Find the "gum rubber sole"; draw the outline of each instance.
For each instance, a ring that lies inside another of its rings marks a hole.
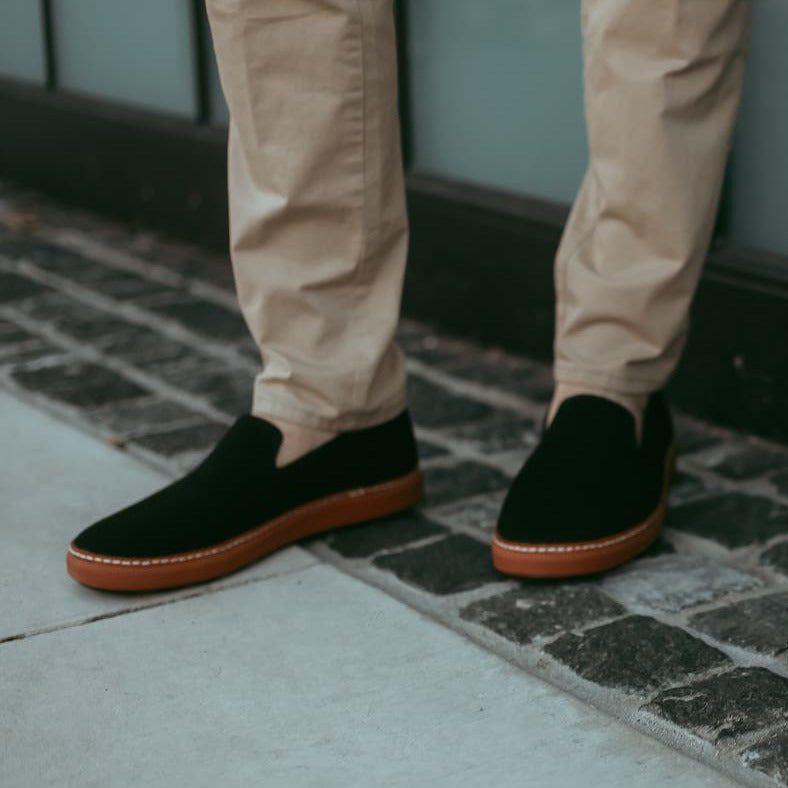
[[[546,544],[513,542],[503,538],[496,532],[493,538],[492,551],[493,564],[500,572],[517,577],[555,579],[597,573],[620,565],[642,553],[656,540],[663,528],[668,499],[669,488],[675,465],[675,452],[671,447],[666,458],[663,489],[656,508],[644,521],[628,529],[597,540],[568,543],[550,543]]]
[[[355,524],[393,514],[416,505],[423,498],[423,477],[421,471],[415,470],[405,476],[376,485],[345,491],[305,504],[230,539],[198,550],[156,557],[124,557],[96,554],[71,545],[66,556],[67,568],[70,575],[81,584],[95,588],[114,591],[150,591],[167,589],[206,581],[226,575],[298,540],[336,528]]]

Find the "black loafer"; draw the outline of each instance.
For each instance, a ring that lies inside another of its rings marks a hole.
[[[492,546],[493,563],[499,571],[515,576],[553,578],[589,574],[612,568],[640,554],[658,537],[664,522],[669,486],[675,462],[672,425],[669,411],[661,393],[651,395],[644,414],[642,444],[637,443],[633,416],[623,407],[605,398],[583,395],[570,398],[560,408],[536,449],[523,466],[504,500]]]
[[[407,411],[379,426],[346,432],[290,464],[277,469],[275,461],[282,438],[278,429],[266,421],[247,415],[239,418],[208,457],[188,475],[153,495],[87,528],[71,543],[67,555],[67,568],[72,577],[85,585],[106,590],[137,591],[162,589],[205,581],[231,572],[291,542],[326,530],[388,515],[415,505],[422,498],[423,488],[411,422]]]

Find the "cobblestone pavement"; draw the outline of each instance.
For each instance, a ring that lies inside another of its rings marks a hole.
[[[374,585],[574,695],[754,785],[788,785],[788,448],[678,416],[680,459],[666,534],[645,556],[607,575],[570,582],[517,582],[495,572],[490,565],[488,540],[506,485],[534,444],[551,382],[546,366],[436,334],[424,326],[405,320],[399,337],[409,356],[410,396],[427,483],[427,500],[417,512],[312,540],[308,548],[322,559]],[[54,205],[0,182],[0,385],[176,475],[193,465],[247,406],[258,358],[236,306],[227,259]]]

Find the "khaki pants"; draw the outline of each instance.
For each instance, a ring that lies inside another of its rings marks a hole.
[[[396,53],[391,0],[207,0],[221,80],[231,113],[228,162],[232,257],[241,308],[262,354],[264,369],[256,379],[253,412],[315,427],[338,430],[372,425],[392,417],[406,406],[404,358],[394,341],[407,251],[407,228],[396,99]],[[663,386],[678,362],[686,334],[688,309],[710,239],[741,89],[749,0],[583,0],[585,91],[591,162],[559,248],[556,266],[557,306],[555,379],[621,393],[646,393]]]

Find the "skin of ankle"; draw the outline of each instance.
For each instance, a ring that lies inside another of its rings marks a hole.
[[[266,416],[267,421],[278,428],[282,434],[282,440],[275,463],[276,467],[282,467],[300,458],[336,437],[338,432],[319,430],[279,419]]]
[[[632,395],[613,392],[572,384],[559,383],[556,387],[548,410],[547,421],[548,427],[563,402],[571,397],[586,394],[605,398],[626,408],[632,414],[635,421],[636,436],[639,443],[642,440],[643,415],[648,400],[649,394],[638,394]]]

